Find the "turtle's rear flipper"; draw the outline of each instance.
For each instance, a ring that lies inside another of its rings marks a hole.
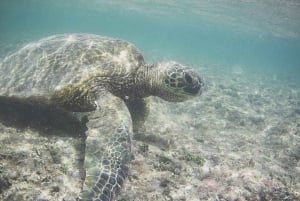
[[[93,200],[110,201],[117,198],[122,185],[128,173],[128,169],[130,149],[130,134],[132,131],[132,124],[129,112],[124,102],[120,99],[107,92],[101,96],[97,102],[99,106],[95,111],[90,113],[88,117],[87,128],[88,126],[87,134],[84,166],[86,171],[86,175],[82,191],[79,197],[79,201],[89,201]]]

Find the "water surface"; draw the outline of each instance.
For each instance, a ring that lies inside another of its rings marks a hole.
[[[135,44],[143,53],[147,61],[153,61],[167,59],[172,59],[195,66],[207,65],[230,69],[234,66],[240,66],[245,71],[273,74],[283,74],[287,76],[299,75],[300,70],[300,2],[291,0],[283,1],[278,0],[256,1],[252,0],[244,1],[162,1],[137,1],[133,0],[125,1],[107,1],[99,0],[85,1],[81,0],[73,1],[67,0],[61,1],[49,0],[45,1],[39,0],[3,0],[0,4],[0,23],[1,31],[0,35],[1,55],[13,50],[19,45],[51,34],[75,32],[87,32],[125,39]]]

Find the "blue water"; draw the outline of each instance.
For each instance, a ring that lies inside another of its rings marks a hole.
[[[95,0],[86,1],[80,0],[0,0],[0,53],[2,57],[24,43],[52,34],[74,32],[86,32],[122,38],[134,43],[142,52],[148,62],[167,59],[173,59],[194,66],[216,66],[216,72],[220,68],[231,68],[236,65],[243,67],[245,71],[269,74],[283,74],[294,77],[296,81],[300,75],[300,1],[287,0],[283,1],[277,0],[255,1],[234,1],[230,0],[216,1],[205,0],[201,1],[181,1],[177,0],[171,1],[136,1],[132,0],[126,1],[117,0],[113,1]]]

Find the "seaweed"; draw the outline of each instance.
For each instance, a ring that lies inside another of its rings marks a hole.
[[[191,153],[187,153],[184,157],[185,160],[187,161],[191,161],[201,166],[203,166],[205,161],[206,160],[201,157],[197,155]]]

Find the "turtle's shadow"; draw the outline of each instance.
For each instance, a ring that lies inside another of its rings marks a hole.
[[[87,129],[85,122],[80,120],[75,114],[59,109],[43,105],[26,102],[26,103],[15,98],[11,98],[0,96],[0,121],[4,126],[17,128],[18,129],[26,129],[28,128],[37,131],[39,134],[48,136],[50,135],[76,137],[84,137]]]

